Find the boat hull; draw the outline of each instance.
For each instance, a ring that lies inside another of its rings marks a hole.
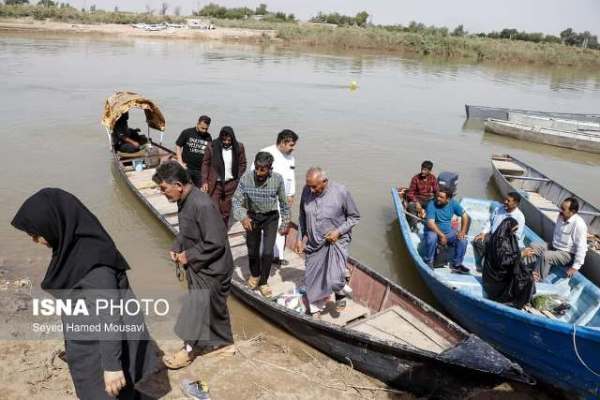
[[[541,128],[490,119],[485,122],[485,130],[500,135],[522,140],[577,150],[600,154],[600,135],[555,130],[546,128]]]
[[[464,327],[473,332],[505,354],[520,363],[526,371],[544,382],[581,395],[595,398],[600,396],[600,379],[584,367],[578,359],[573,348],[573,325],[562,324],[471,295],[463,289],[449,286],[437,279],[431,269],[422,260],[410,237],[410,229],[406,220],[401,200],[394,189],[393,197],[400,224],[401,232],[411,256],[422,278],[437,300],[448,312],[455,319]],[[600,332],[590,333],[591,329],[584,328],[577,332],[576,341],[579,354],[584,355],[585,361],[595,371],[600,371],[600,358],[591,355],[600,354]]]
[[[503,120],[508,120],[511,112],[516,113],[536,115],[557,118],[586,121],[600,122],[600,114],[565,113],[559,112],[538,111],[518,109],[491,107],[470,105],[465,105],[467,119],[486,119],[491,118]]]

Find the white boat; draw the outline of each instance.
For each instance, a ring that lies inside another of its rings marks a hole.
[[[490,132],[501,135],[523,140],[551,145],[583,151],[600,154],[600,132],[594,131],[580,131],[553,129],[494,119],[489,119],[485,121],[485,129]]]
[[[569,119],[551,117],[527,114],[515,112],[509,112],[507,121],[516,123],[552,129],[567,130],[593,132],[598,132],[600,135],[600,122],[584,121]]]

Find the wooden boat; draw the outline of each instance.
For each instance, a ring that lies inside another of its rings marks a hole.
[[[582,131],[590,133],[596,133],[600,136],[600,122],[583,121],[534,115],[512,112],[510,111],[508,121],[520,124],[528,125],[545,128],[573,131]]]
[[[584,114],[559,112],[537,111],[518,109],[491,107],[471,105],[466,104],[465,106],[467,119],[485,119],[492,118],[502,120],[508,120],[510,112],[526,114],[573,120],[585,121],[600,122],[600,114]]]
[[[355,259],[349,259],[348,267],[353,295],[346,308],[341,314],[327,308],[319,320],[302,312],[300,289],[304,273],[304,263],[301,257],[287,250],[286,257],[291,263],[287,266],[273,269],[269,282],[273,292],[273,299],[267,299],[244,285],[249,273],[244,234],[240,224],[233,225],[228,234],[235,265],[232,281],[232,290],[235,296],[295,336],[335,359],[395,387],[436,398],[460,398],[464,396],[464,390],[490,380],[496,381],[500,378],[532,383],[531,379],[520,367],[503,356],[476,336],[470,334],[459,326],[404,289]],[[139,199],[174,236],[178,231],[177,205],[167,201],[151,179],[156,168],[134,169],[133,165],[144,157],[119,154],[113,150],[114,163],[119,174]],[[160,144],[152,143],[158,150],[162,161],[173,157],[173,152]]]
[[[594,153],[600,153],[600,132],[573,131],[554,129],[494,119],[487,119],[485,122],[485,129],[490,132],[501,135],[523,140],[551,145]]]
[[[400,228],[409,252],[421,276],[439,302],[458,322],[522,365],[526,371],[547,383],[584,396],[597,398],[600,394],[600,303],[600,290],[580,273],[568,281],[562,271],[554,268],[545,283],[536,283],[537,294],[559,294],[567,299],[572,308],[563,316],[556,316],[549,312],[543,313],[528,306],[529,311],[519,310],[487,299],[482,287],[482,277],[475,269],[473,252],[470,243],[474,236],[480,232],[483,223],[488,219],[492,209],[501,204],[485,200],[463,199],[461,203],[470,216],[469,243],[464,265],[471,269],[471,275],[452,274],[448,267],[432,269],[424,263],[419,252],[419,246],[421,242],[422,223],[418,234],[410,230],[402,201],[394,188],[392,194],[400,224]],[[525,245],[541,240],[531,229],[525,228]]]
[[[576,197],[580,204],[580,215],[588,225],[588,231],[591,235],[584,265],[580,271],[597,285],[600,286],[600,209],[534,168],[519,160],[509,155],[492,156],[491,161],[494,179],[499,190],[503,196],[512,191],[517,191],[524,195],[520,207],[524,214],[528,225],[547,242],[552,241],[555,222],[558,217],[558,207],[566,197]]]

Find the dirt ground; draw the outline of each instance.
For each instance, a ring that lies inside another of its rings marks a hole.
[[[126,37],[134,37],[180,39],[219,40],[248,42],[259,41],[265,38],[274,39],[276,34],[274,30],[243,29],[218,27],[213,30],[205,30],[181,28],[170,28],[160,31],[146,31],[142,29],[136,29],[129,25],[117,24],[77,24],[47,21],[39,21],[31,19],[0,19],[0,31],[21,32],[46,32],[80,34],[96,34],[109,35],[121,38]]]
[[[210,354],[197,358],[191,366],[178,371],[162,371],[139,384],[139,389],[153,397],[165,399],[184,399],[178,383],[184,378],[207,381],[212,399],[337,399],[417,399],[414,395],[389,388],[384,384],[330,358],[299,341],[286,339],[287,335],[265,326],[265,333],[254,333],[248,338],[245,332],[235,332],[236,353],[227,355]],[[12,290],[11,283],[18,282],[25,278],[39,288],[40,272],[48,261],[46,257],[35,257],[14,262],[8,261],[0,256],[0,330],[3,336],[0,340],[0,399],[53,400],[72,399],[76,398],[66,363],[60,357],[64,347],[62,340],[20,340],[21,334],[17,330],[33,321],[32,313],[23,302],[23,290]],[[504,383],[493,388],[471,391],[464,400],[475,400],[545,400],[555,398],[540,388],[511,383]],[[157,340],[159,347],[166,352],[178,350],[181,342],[174,340]],[[233,309],[232,314],[234,324],[247,317],[253,311]],[[21,265],[16,274],[16,268],[5,265]],[[14,338],[7,341],[7,335]]]

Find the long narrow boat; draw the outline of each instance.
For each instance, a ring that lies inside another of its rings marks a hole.
[[[508,120],[510,112],[525,114],[542,116],[574,120],[600,122],[600,114],[567,113],[561,112],[536,111],[530,110],[492,107],[471,105],[466,104],[465,107],[467,119],[485,119],[492,118],[502,120]]]
[[[553,129],[576,131],[583,131],[592,133],[596,132],[600,136],[600,122],[584,121],[551,117],[511,112],[510,111],[508,121],[521,124]]]
[[[485,129],[490,132],[501,135],[523,140],[550,145],[595,153],[600,153],[600,132],[567,130],[553,129],[544,127],[494,119],[487,119],[485,122]]]
[[[580,271],[600,287],[600,209],[531,166],[509,155],[492,156],[491,162],[494,180],[499,190],[503,196],[512,191],[517,191],[524,195],[521,204],[521,209],[525,215],[527,224],[548,243],[552,241],[555,222],[558,217],[558,207],[566,197],[576,197],[580,204],[580,215],[588,225],[588,230],[591,235],[584,265]]]
[[[339,361],[345,363],[392,386],[437,398],[462,398],[466,389],[500,378],[532,383],[531,378],[523,372],[520,366],[510,361],[476,336],[471,334],[401,287],[355,259],[350,259],[348,265],[353,296],[342,314],[328,308],[319,320],[304,313],[301,290],[304,272],[304,260],[287,249],[286,257],[291,264],[272,271],[269,283],[273,290],[273,299],[265,298],[245,285],[249,273],[245,240],[240,224],[231,226],[228,236],[235,263],[232,285],[234,295],[269,319],[300,339]],[[120,176],[145,207],[153,213],[166,229],[174,235],[178,232],[177,205],[167,201],[151,179],[156,169],[147,167],[137,170],[132,166],[144,160],[143,155],[124,155],[113,150],[114,163]],[[158,157],[163,161],[173,157],[174,153],[160,144],[152,143],[159,151]],[[127,107],[119,104],[118,99],[109,98],[110,107],[122,113]],[[152,111],[146,108],[146,114],[150,125]],[[106,120],[107,129],[112,129],[111,118]],[[131,102],[130,106],[135,107],[138,102]]]
[[[553,269],[545,282],[536,284],[537,294],[559,294],[567,299],[572,308],[563,316],[557,316],[528,307],[528,311],[519,310],[487,299],[482,286],[480,273],[476,272],[472,248],[469,243],[464,265],[470,268],[472,274],[466,275],[454,274],[446,267],[433,269],[426,265],[419,252],[423,224],[419,224],[420,233],[410,231],[402,201],[394,188],[392,194],[400,224],[401,232],[418,271],[439,302],[459,323],[485,340],[510,357],[516,360],[530,373],[539,379],[568,391],[592,398],[600,397],[600,290],[582,275],[578,274],[568,281],[559,269]],[[468,235],[470,241],[477,234],[497,203],[485,200],[463,199],[461,203],[472,219]],[[525,244],[541,240],[534,232],[525,228]]]

